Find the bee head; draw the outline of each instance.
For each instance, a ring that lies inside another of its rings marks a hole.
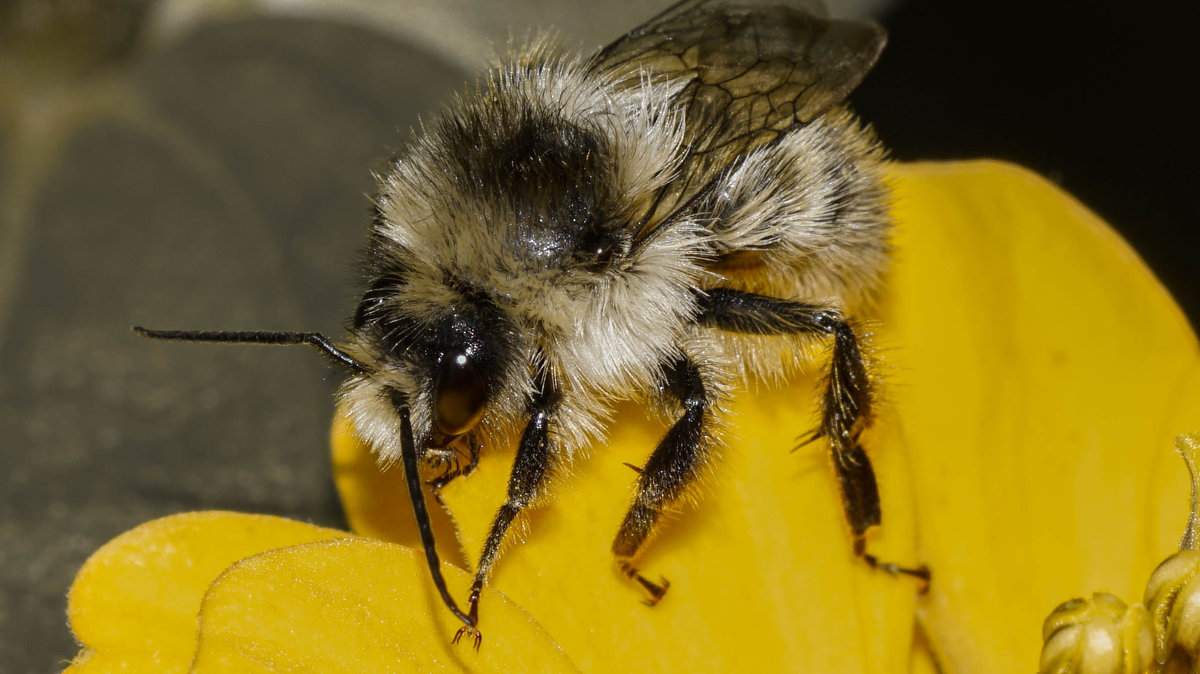
[[[355,314],[350,333],[351,350],[372,367],[370,372],[352,377],[342,391],[360,431],[378,438],[369,438],[385,456],[390,453],[394,429],[380,428],[377,418],[393,416],[378,408],[381,404],[393,408],[402,403],[410,408],[418,453],[444,449],[473,432],[493,407],[507,407],[524,377],[516,366],[517,338],[510,319],[488,294],[447,278],[436,283],[428,278],[414,278],[393,272],[380,275],[364,295]]]

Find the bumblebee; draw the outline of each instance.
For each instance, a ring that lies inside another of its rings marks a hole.
[[[372,446],[382,464],[401,463],[431,572],[445,605],[464,623],[454,640],[467,636],[479,647],[479,599],[511,524],[528,508],[550,499],[552,478],[586,447],[602,443],[615,402],[639,399],[672,423],[637,476],[636,494],[611,546],[620,570],[658,602],[668,587],[644,577],[634,564],[667,508],[686,497],[721,445],[724,401],[737,386],[755,380],[778,380],[809,363],[814,344],[828,345],[820,420],[805,440],[827,441],[857,554],[872,565],[928,579],[928,570],[883,564],[866,551],[864,532],[882,521],[875,475],[858,436],[872,421],[872,376],[852,317],[869,305],[889,264],[889,195],[883,177],[886,154],[874,134],[847,108],[846,99],[874,64],[885,42],[884,30],[870,22],[829,19],[818,6],[684,0],[590,56],[571,55],[544,38],[517,50],[451,103],[378,177],[373,221],[362,263],[366,288],[344,339],[337,344],[317,333],[136,331],[156,339],[316,346],[350,372],[337,394],[358,435]],[[488,534],[464,612],[451,597],[441,576],[422,487],[421,468],[436,472],[434,488],[471,471],[480,453],[515,441],[516,452],[507,493]]]

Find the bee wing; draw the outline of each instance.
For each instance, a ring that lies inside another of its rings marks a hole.
[[[598,52],[591,65],[598,73],[618,73],[618,80],[628,86],[638,86],[644,76],[686,80],[675,100],[685,117],[689,151],[678,178],[659,198],[642,222],[643,228],[659,222],[703,192],[720,172],[754,149],[777,139],[795,126],[808,123],[842,101],[856,88],[876,61],[887,39],[883,28],[868,21],[828,19],[819,3],[802,1],[767,6],[740,0],[683,0]]]

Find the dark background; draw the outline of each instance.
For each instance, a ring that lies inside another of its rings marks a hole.
[[[1200,285],[1196,284],[1200,239],[1195,210],[1197,135],[1194,108],[1185,101],[1197,82],[1194,23],[1156,9],[1177,6],[1162,4],[1134,7],[1126,3],[1011,2],[980,3],[945,0],[914,0],[898,3],[881,17],[891,36],[880,63],[853,99],[864,118],[873,122],[898,159],[993,157],[1020,163],[1050,177],[1117,228],[1161,278],[1196,325],[1200,314]]]
[[[308,350],[225,348],[147,343],[133,338],[128,327],[318,329],[335,336],[354,303],[352,258],[365,230],[371,167],[402,144],[409,128],[478,70],[476,61],[367,22],[242,14],[201,22],[170,40],[147,39],[143,21],[149,2],[94,1],[94,11],[22,34],[13,7],[70,3],[0,2],[0,266],[0,472],[0,672],[51,672],[76,652],[64,622],[65,591],[83,559],[108,539],[149,519],[180,511],[218,508],[277,514],[344,527],[329,477],[326,434],[337,375]],[[1196,322],[1200,306],[1193,270],[1200,247],[1192,214],[1195,131],[1181,100],[1194,80],[1183,19],[1089,5],[1082,11],[1043,3],[993,5],[915,0],[896,3],[881,16],[892,37],[880,63],[853,100],[901,160],[995,157],[1021,163],[1051,177],[1122,231]],[[601,44],[655,11],[642,3],[611,4],[515,2],[482,5],[496,17],[464,12],[463,25],[485,25],[502,42],[510,25],[558,25],[567,43]],[[379,4],[404,16],[407,3]]]

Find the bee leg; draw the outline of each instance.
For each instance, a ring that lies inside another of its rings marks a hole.
[[[490,574],[498,557],[506,532],[519,513],[543,495],[552,462],[553,448],[549,431],[559,397],[553,386],[543,379],[541,386],[530,406],[530,419],[523,432],[516,454],[508,486],[506,502],[497,511],[482,551],[468,601],[468,616],[474,625],[478,625],[478,607],[483,586]],[[460,630],[456,642],[464,630]]]
[[[435,478],[426,481],[437,493],[455,479],[469,475],[477,467],[481,448],[468,440],[466,444],[467,464],[462,463],[462,450],[454,449],[454,457],[446,460],[447,465],[444,471]]]
[[[664,390],[679,400],[683,407],[683,414],[667,432],[643,467],[637,470],[639,474],[636,496],[621,525],[612,546],[619,570],[627,577],[636,582],[646,591],[648,598],[645,603],[652,606],[662,599],[670,585],[665,578],[656,583],[645,578],[632,563],[645,544],[665,507],[679,499],[693,482],[708,453],[710,439],[706,431],[711,413],[711,401],[698,367],[685,356],[671,364],[665,372]]]
[[[868,529],[881,523],[881,508],[875,472],[859,441],[860,432],[871,424],[872,416],[872,394],[866,364],[853,329],[838,312],[828,309],[814,313],[814,323],[832,332],[833,342],[825,392],[822,399],[822,422],[815,435],[827,437],[843,498],[844,512],[853,532],[853,551],[870,566],[895,575],[909,575],[921,581],[921,593],[927,592],[932,573],[923,565],[912,568],[881,561],[866,550],[865,534]]]
[[[805,439],[809,441],[824,437],[828,440],[842,495],[845,515],[854,536],[854,552],[872,567],[895,574],[910,575],[922,581],[927,590],[931,572],[924,566],[911,568],[881,561],[866,551],[865,531],[881,523],[880,499],[874,470],[859,441],[859,435],[872,421],[872,393],[869,374],[854,329],[837,309],[827,305],[786,300],[729,289],[710,289],[702,299],[703,310],[697,320],[702,324],[730,331],[754,334],[812,334],[832,337],[831,355],[825,390],[821,400],[821,421],[819,427]]]

